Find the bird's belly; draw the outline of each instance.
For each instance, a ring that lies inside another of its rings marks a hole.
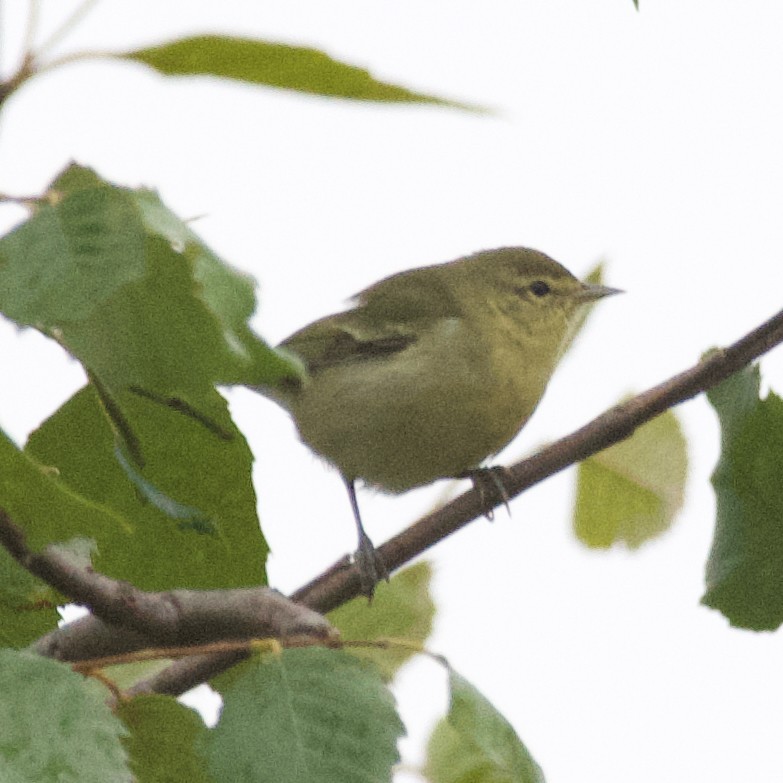
[[[514,437],[533,411],[543,390],[507,373],[501,377],[477,369],[474,363],[464,367],[451,363],[422,372],[417,362],[385,360],[382,365],[370,362],[334,372],[327,370],[315,378],[291,408],[302,438],[311,448],[336,466],[347,478],[359,478],[386,491],[399,492],[474,468],[490,455],[500,450]]]

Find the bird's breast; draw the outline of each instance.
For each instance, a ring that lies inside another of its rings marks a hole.
[[[348,363],[322,371],[310,381],[290,407],[303,440],[349,478],[360,478],[387,491],[399,492],[474,468],[509,442],[528,419],[543,393],[549,373],[527,359],[529,352],[515,340],[485,340],[480,333],[468,332],[458,319],[445,319],[406,349],[386,358]]]

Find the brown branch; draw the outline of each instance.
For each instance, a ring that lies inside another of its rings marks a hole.
[[[693,367],[609,410],[586,425],[510,468],[504,482],[509,496],[513,497],[561,470],[630,436],[636,428],[672,407],[716,385],[783,341],[783,310],[772,318],[726,349],[715,351]],[[470,490],[437,511],[426,516],[381,546],[379,551],[390,571],[396,570],[442,539],[458,530],[487,511],[485,500],[477,490]],[[221,672],[246,657],[246,653],[235,652],[230,654],[199,655],[177,661],[165,670],[134,687],[131,692],[151,692],[179,694]],[[326,612],[361,594],[358,572],[347,558],[343,558],[291,596],[292,600],[318,612]]]
[[[17,71],[10,78],[3,82],[0,82],[0,109],[6,100],[29,79],[35,75],[35,65],[33,57],[29,53],[24,56],[23,60]]]
[[[308,634],[320,637],[330,637],[334,632],[322,616],[268,588],[248,588],[228,590],[179,590],[153,593],[140,590],[128,583],[119,581],[78,565],[62,550],[52,545],[37,554],[27,547],[24,533],[4,510],[0,509],[0,542],[23,567],[77,603],[90,606],[92,614],[49,633],[37,640],[33,648],[42,655],[70,661],[128,652],[158,644],[193,645],[215,640]]]
[[[548,477],[630,436],[636,428],[671,408],[715,386],[783,341],[783,310],[728,348],[717,350],[691,368],[607,411],[576,431],[546,447],[536,454],[513,465],[503,481],[509,497],[514,497]],[[390,572],[399,568],[438,542],[486,513],[487,505],[479,490],[472,489],[436,511],[424,517],[378,548]],[[358,570],[345,556],[315,579],[292,594],[291,599],[324,614],[361,594]],[[139,690],[178,694],[218,674],[237,661],[217,656],[200,656],[197,661],[182,659],[138,686]]]
[[[710,389],[783,341],[783,310],[727,348],[714,351],[693,367],[610,409],[579,429],[510,467],[502,480],[510,498],[515,497],[534,485],[593,454],[627,438],[640,426],[674,406]],[[442,508],[424,517],[381,546],[378,551],[391,572],[486,512],[486,506],[479,491],[474,489],[463,494]],[[361,593],[357,568],[339,561],[317,578],[294,593],[292,599],[320,612],[327,612]]]

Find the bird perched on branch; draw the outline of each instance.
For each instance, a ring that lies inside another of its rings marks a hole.
[[[449,262],[405,271],[382,280],[354,296],[352,308],[309,324],[283,341],[279,347],[298,356],[305,368],[304,376],[275,389],[259,388],[290,411],[303,441],[339,470],[347,487],[359,537],[356,556],[363,592],[371,598],[376,583],[388,573],[362,526],[355,490],[356,481],[396,494],[447,477],[476,477],[484,460],[502,450],[525,425],[537,405],[585,306],[619,290],[583,282],[542,252],[520,247],[507,247],[481,252]]]

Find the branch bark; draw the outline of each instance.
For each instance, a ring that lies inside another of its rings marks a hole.
[[[636,428],[669,409],[715,386],[783,341],[783,310],[727,348],[714,351],[693,367],[610,409],[579,429],[511,467],[504,482],[509,497],[514,497],[548,477],[630,436]],[[474,489],[465,493],[437,511],[427,515],[381,546],[378,550],[390,572],[399,568],[441,540],[487,512],[487,504],[480,492]],[[200,655],[174,662],[167,669],[136,686],[132,692],[157,692],[179,694],[220,673],[246,656],[242,654]],[[358,570],[346,556],[315,579],[295,592],[291,600],[319,613],[327,612],[361,594]],[[2,542],[15,555],[13,542],[3,538]]]
[[[511,498],[564,469],[632,435],[635,429],[669,409],[715,386],[783,341],[783,310],[727,348],[713,350],[695,366],[606,411],[584,426],[510,467],[503,484]],[[391,572],[486,512],[486,504],[476,489],[467,492],[437,511],[424,517],[381,546],[378,551]],[[351,565],[342,560],[296,592],[290,598],[320,612],[327,612],[359,594],[358,571]]]
[[[32,552],[27,546],[24,533],[0,508],[0,542],[23,567],[77,603],[88,606],[93,614],[46,634],[32,646],[40,654],[66,661],[74,661],[125,653],[156,645],[195,645],[217,640],[309,635],[327,639],[334,635],[333,629],[321,615],[266,587],[225,590],[177,590],[157,593],[143,591],[126,582],[119,581],[78,565],[66,553],[52,545],[41,552]]]
[[[504,483],[508,496],[512,498],[552,475],[630,436],[635,429],[669,409],[715,386],[783,341],[783,310],[727,348],[714,350],[695,366],[606,411],[584,426],[512,466]],[[487,506],[479,491],[472,489],[436,511],[427,515],[378,548],[389,572],[396,570],[440,541],[486,513]],[[345,557],[291,595],[291,599],[324,614],[361,594],[357,568]],[[178,694],[216,675],[235,662],[223,660],[218,656],[203,656],[196,662],[180,660],[139,686],[140,690],[156,692],[164,688],[167,693]]]

